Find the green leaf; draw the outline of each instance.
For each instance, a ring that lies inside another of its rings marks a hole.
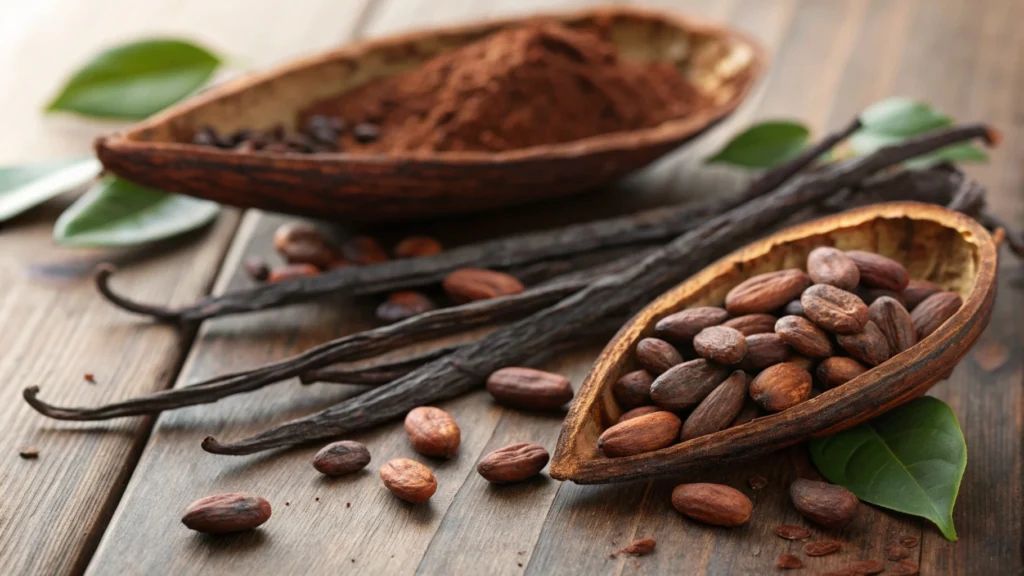
[[[102,118],[141,119],[161,110],[194,92],[206,82],[220,63],[219,58],[203,48],[184,41],[171,39],[155,39],[135,42],[112,48],[102,52],[75,74],[46,109],[52,111],[66,111]]]
[[[907,167],[917,169],[926,168],[938,163],[945,161],[954,162],[965,162],[984,163],[988,161],[988,154],[982,149],[970,144],[960,144],[943,148],[927,155],[915,158],[904,163]]]
[[[101,169],[100,163],[93,158],[79,159],[0,168],[0,223],[60,194],[87,183],[98,175]]]
[[[800,123],[781,121],[772,121],[755,125],[735,137],[719,152],[707,160],[708,163],[721,163],[753,168],[768,168],[789,160],[798,154],[805,148],[809,134],[808,129]]]
[[[832,482],[844,486],[866,502],[928,519],[935,523],[947,539],[956,540],[952,512],[966,464],[966,446],[962,432],[952,410],[940,400],[927,396],[913,400],[866,423],[831,436],[812,440],[810,445],[813,461],[821,473]]]
[[[925,133],[952,124],[952,119],[923,103],[903,98],[896,97],[881,101],[871,106],[862,112],[860,116],[863,126],[869,131],[904,137]]]
[[[54,238],[58,243],[75,246],[128,246],[163,239],[196,229],[211,222],[219,213],[219,205],[210,201],[166,193],[148,188],[114,177],[106,177],[97,183],[59,217],[54,228]]]

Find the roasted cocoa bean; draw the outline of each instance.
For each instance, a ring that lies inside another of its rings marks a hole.
[[[356,236],[345,242],[341,247],[341,254],[344,259],[354,264],[361,265],[366,265],[386,262],[388,258],[387,254],[376,239],[368,236]]]
[[[916,328],[909,312],[896,299],[884,296],[874,301],[869,307],[869,318],[874,322],[884,335],[889,345],[890,351],[890,357],[899,354],[917,343]]]
[[[878,326],[872,321],[868,321],[860,332],[852,334],[843,334],[837,335],[837,342],[851,357],[869,366],[877,366],[891,357],[890,344]]]
[[[651,374],[656,376],[661,374],[676,365],[683,363],[683,358],[679,351],[666,341],[656,338],[645,338],[638,342],[635,352],[638,363]]]
[[[813,282],[819,284],[828,284],[847,291],[853,291],[860,282],[860,273],[856,262],[842,251],[831,247],[821,247],[813,249],[808,256],[807,263],[808,275]]]
[[[620,407],[627,410],[652,403],[650,395],[651,386],[654,380],[653,376],[645,370],[637,370],[626,374],[620,378],[613,384],[612,391]]]
[[[490,483],[502,484],[525,481],[539,474],[549,461],[549,455],[546,449],[537,444],[529,443],[517,443],[492,451],[481,459],[477,466],[478,473]]]
[[[666,411],[660,411],[627,420],[610,427],[601,434],[598,440],[598,447],[607,457],[620,457],[649,452],[669,446],[676,442],[682,423],[676,415]]]
[[[678,345],[689,345],[696,334],[705,328],[718,325],[727,320],[730,316],[725,309],[718,307],[703,306],[686,309],[667,316],[658,321],[655,326],[655,334],[660,338]]]
[[[741,492],[728,486],[708,483],[679,484],[672,492],[671,501],[674,508],[685,516],[702,523],[718,526],[730,527],[739,526],[746,523],[750,518],[753,506],[751,501]]]
[[[868,320],[868,309],[862,300],[854,294],[832,286],[823,284],[818,284],[809,288],[802,294],[801,299],[805,315],[818,326],[824,329],[837,334],[849,334],[859,332]]]
[[[943,288],[937,284],[926,280],[916,280],[912,279],[901,293],[905,306],[908,311],[912,311],[919,304],[927,298],[932,295],[943,291]]]
[[[525,290],[524,285],[516,278],[506,273],[483,269],[464,268],[453,272],[446,276],[442,283],[444,290],[455,303],[467,303],[473,301],[483,300],[518,294]]]
[[[733,328],[741,332],[746,338],[756,334],[771,333],[774,331],[774,326],[777,321],[777,317],[770,314],[748,314],[728,320],[721,325],[723,326]]]
[[[656,378],[651,387],[651,398],[654,403],[666,410],[674,411],[687,409],[696,406],[729,376],[729,370],[722,366],[712,363],[704,359],[696,359],[673,367]]]
[[[399,498],[408,502],[415,504],[423,503],[430,499],[437,489],[437,481],[432,472],[424,465],[416,461],[404,458],[397,458],[386,463],[380,470],[380,476],[386,488]]]
[[[868,368],[853,358],[843,357],[832,357],[821,362],[817,368],[816,375],[819,381],[828,389],[839,386],[866,372]]]
[[[775,327],[775,331],[782,340],[798,352],[812,358],[824,358],[834,355],[834,349],[829,335],[813,323],[805,318],[800,316],[791,315],[780,318]]]
[[[566,377],[557,374],[525,367],[507,367],[494,372],[489,377],[486,384],[487,389],[498,402],[508,406],[532,410],[549,410],[558,409],[571,400],[574,394],[569,381]]]
[[[325,235],[312,225],[302,222],[290,222],[280,225],[275,232],[273,239],[275,250],[290,264],[309,264],[321,269],[325,268],[338,258],[338,254],[331,246]]]
[[[180,521],[191,530],[209,534],[217,534],[244,531],[256,528],[268,520],[271,515],[271,507],[268,501],[261,497],[243,493],[227,493],[209,496],[193,502],[185,511]]]
[[[729,291],[725,299],[725,308],[731,315],[739,315],[755,313],[768,313],[780,308],[790,301],[800,296],[802,292],[810,286],[811,282],[806,273],[798,269],[788,269],[758,275],[748,279]]]
[[[792,350],[781,338],[778,334],[773,332],[753,335],[746,337],[747,345],[747,353],[739,365],[741,369],[749,371],[757,371],[785,361],[790,357]]]
[[[330,476],[340,476],[360,470],[369,464],[371,457],[369,450],[359,442],[345,440],[329,444],[317,452],[313,459],[312,464],[315,469],[323,474]]]
[[[942,324],[956,313],[962,305],[962,299],[958,294],[951,292],[939,292],[928,297],[912,310],[911,317],[914,323],[918,340],[922,340],[939,328]]]
[[[393,253],[396,258],[415,258],[429,256],[441,253],[443,250],[443,246],[437,239],[427,236],[412,236],[403,239],[394,248]]]
[[[711,392],[686,419],[681,429],[680,440],[684,441],[725,429],[736,419],[742,409],[747,396],[748,378],[744,372],[737,370]]]
[[[436,407],[422,406],[413,409],[407,415],[404,422],[404,426],[413,447],[419,453],[428,456],[439,458],[451,458],[456,452],[460,444],[461,432],[453,417],[445,411]]]
[[[909,275],[904,267],[896,261],[876,253],[856,250],[846,251],[847,256],[855,262],[860,273],[860,283],[869,287],[880,288],[897,291],[901,291],[906,288],[909,282]]]
[[[643,406],[631,409],[620,416],[617,422],[618,423],[624,422],[633,418],[634,418],[662,410],[657,406],[651,405],[649,406]]]
[[[859,500],[852,492],[840,486],[818,481],[806,479],[797,479],[790,485],[790,494],[793,505],[804,517],[815,523],[828,528],[842,528],[851,522],[856,516],[859,506]]]
[[[776,412],[784,410],[807,400],[810,394],[812,379],[810,373],[795,364],[784,362],[767,368],[755,377],[750,385],[750,396],[760,407],[770,412]]]
[[[320,273],[320,269],[313,265],[309,264],[291,264],[274,268],[270,272],[267,278],[267,283],[275,283],[299,278],[316,276]]]
[[[721,326],[715,326],[704,329],[694,337],[693,342],[694,351],[701,357],[720,364],[731,365],[739,363],[747,352],[746,340],[742,333],[732,328]]]
[[[389,323],[393,323],[436,309],[435,303],[428,297],[420,292],[412,291],[399,291],[389,295],[388,299],[376,308],[376,317],[382,321]]]

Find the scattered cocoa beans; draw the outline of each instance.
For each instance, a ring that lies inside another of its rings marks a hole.
[[[840,486],[823,482],[805,479],[797,479],[790,485],[790,494],[793,505],[800,513],[811,521],[827,528],[842,528],[851,522],[856,516],[859,505],[859,500],[852,492]]]
[[[530,410],[552,410],[560,408],[572,399],[574,394],[569,381],[566,377],[549,372],[523,367],[507,367],[494,372],[487,378],[486,387],[490,394],[500,403],[508,406]]]
[[[750,518],[754,506],[749,498],[739,491],[728,486],[708,483],[694,483],[677,485],[671,494],[671,501],[674,508],[685,516],[702,523],[718,526],[733,527],[745,524]]]
[[[425,502],[431,498],[437,489],[437,482],[433,473],[424,465],[416,461],[404,458],[397,458],[386,463],[380,470],[380,476],[385,487],[397,497],[410,503],[417,504]]]
[[[459,304],[517,294],[525,290],[524,285],[516,278],[506,273],[483,269],[464,268],[453,272],[446,276],[442,283],[443,288],[452,300]]]
[[[313,459],[312,464],[317,471],[329,476],[340,476],[360,470],[369,464],[371,457],[369,450],[362,444],[358,442],[345,440],[329,444],[317,452]]]
[[[415,408],[408,413],[404,422],[404,426],[413,448],[418,452],[426,456],[441,458],[451,458],[456,452],[460,444],[461,434],[459,427],[452,416],[444,410],[434,407],[423,406]]]
[[[492,451],[481,459],[477,466],[478,473],[489,482],[499,484],[511,483],[524,481],[539,474],[549,461],[549,454],[542,446],[530,443],[517,443]]]
[[[253,529],[265,523],[271,517],[271,505],[265,498],[243,493],[226,493],[209,496],[196,501],[187,507],[181,519],[182,523],[190,529],[201,533],[216,534],[236,532]]]

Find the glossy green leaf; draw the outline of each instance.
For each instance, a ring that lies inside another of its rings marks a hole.
[[[923,103],[899,97],[884,100],[874,104],[862,112],[860,116],[863,126],[870,131],[905,137],[925,133],[952,124],[952,119]]]
[[[79,159],[0,168],[0,223],[60,194],[87,183],[98,175],[101,169],[100,163],[92,158]]]
[[[219,205],[210,201],[166,193],[148,188],[114,177],[106,177],[100,181],[59,217],[54,228],[54,238],[58,243],[77,246],[128,246],[167,238],[198,228],[211,222],[219,213]]]
[[[773,121],[755,125],[735,137],[719,152],[707,160],[708,163],[721,163],[753,168],[768,168],[789,160],[802,151],[807,143],[809,132],[805,126],[795,122]]]
[[[927,155],[916,158],[905,162],[906,166],[912,168],[925,168],[944,161],[955,162],[984,163],[988,161],[988,154],[982,149],[976,146],[968,144],[961,144],[943,148]]]
[[[963,435],[952,409],[939,400],[931,397],[921,397],[894,409],[866,423],[831,436],[812,440],[810,445],[813,461],[821,473],[831,482],[844,486],[866,502],[905,513],[923,517],[935,523],[947,539],[956,540],[952,512],[966,464],[967,452]]]
[[[102,118],[142,119],[161,110],[194,92],[207,81],[220,63],[219,58],[205,49],[185,41],[170,39],[155,39],[131,43],[105,50],[76,73],[46,109],[66,111]]]

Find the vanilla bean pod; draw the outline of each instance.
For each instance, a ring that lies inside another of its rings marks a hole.
[[[137,302],[116,293],[109,284],[114,268],[109,265],[102,267],[95,278],[98,291],[109,301],[122,309],[166,322],[193,322],[218,316],[257,311],[310,300],[316,297],[334,293],[369,294],[416,287],[439,283],[449,272],[466,267],[505,269],[612,247],[655,242],[674,237],[692,228],[695,222],[703,221],[775,188],[781,182],[798,172],[861,126],[856,120],[840,131],[831,135],[786,163],[768,172],[753,182],[742,196],[732,199],[665,207],[616,218],[600,220],[544,231],[503,238],[456,248],[428,257],[397,260],[369,266],[353,266],[326,272],[321,275],[234,291],[204,298],[194,305],[176,309]]]
[[[840,163],[815,173],[795,177],[770,194],[762,196],[710,220],[691,232],[684,234],[625,271],[600,278],[586,288],[529,317],[494,331],[479,341],[428,364],[395,381],[311,415],[281,424],[258,434],[225,444],[212,437],[205,438],[201,446],[211,453],[239,455],[335,437],[397,418],[412,408],[459,395],[479,386],[493,370],[519,363],[609,312],[639,301],[645,301],[702,268],[727,251],[739,247],[752,232],[766,228],[801,207],[818,203],[845,187],[853,186],[880,170],[942,147],[978,137],[993,145],[999,134],[984,125],[967,125],[946,129],[879,149],[871,154]]]

